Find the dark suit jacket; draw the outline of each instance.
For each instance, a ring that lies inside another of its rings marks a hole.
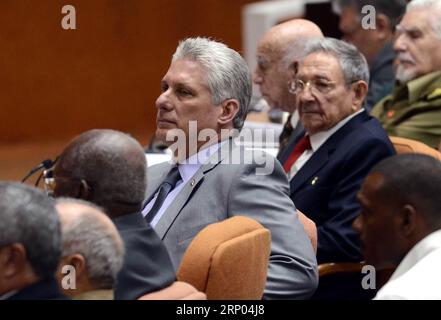
[[[141,213],[135,213],[129,215],[118,217],[113,220],[125,244],[125,257],[123,266],[117,277],[117,283],[115,289],[115,299],[127,299],[134,300],[147,293],[165,288],[173,283],[176,279],[175,272],[167,250],[154,230],[144,219]]]
[[[302,136],[304,133],[304,128],[302,124],[299,120],[295,128],[293,128],[288,139],[288,141],[285,147],[283,148],[281,144],[279,146],[279,150],[277,155],[277,159],[280,161],[281,157],[287,152],[290,153],[292,149],[291,150],[291,145],[296,142],[297,142],[298,137],[301,133]],[[285,123],[283,130],[281,134],[281,137],[284,132],[283,131],[288,130],[289,130],[287,127],[287,123]],[[290,119],[286,120],[290,122]]]
[[[8,298],[7,300],[67,300],[68,298],[62,294],[59,290],[57,282],[55,278],[50,277],[41,280],[19,291],[15,294]]]
[[[393,66],[393,61],[395,57],[395,54],[391,43],[387,43],[380,51],[374,59],[371,66],[370,71],[369,89],[366,98],[366,109],[368,112],[383,98],[392,92],[395,84],[395,74]]]
[[[395,150],[388,137],[378,120],[369,116],[365,111],[353,118],[335,133],[319,148],[290,181],[290,196],[297,208],[310,218],[316,223],[318,231],[318,248],[317,255],[318,263],[331,262],[362,261],[358,236],[352,228],[352,222],[358,216],[360,208],[355,196],[359,190],[364,179],[375,164],[381,160],[395,154]],[[287,151],[280,159],[282,163],[288,158],[289,154]],[[294,142],[290,150],[295,146]]]

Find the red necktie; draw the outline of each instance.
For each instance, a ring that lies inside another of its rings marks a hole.
[[[304,135],[306,136],[302,137],[296,145],[294,149],[284,164],[283,167],[287,174],[290,170],[292,166],[305,150],[307,150],[311,149],[311,147],[309,135]]]

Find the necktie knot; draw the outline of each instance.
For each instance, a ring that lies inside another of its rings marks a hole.
[[[176,166],[171,169],[162,183],[159,188],[157,194],[155,202],[146,216],[146,221],[150,223],[158,212],[163,204],[168,195],[175,187],[177,183],[181,178],[178,167]]]
[[[176,166],[172,168],[167,175],[163,183],[169,184],[172,188],[174,188],[176,184],[181,178],[178,167]]]
[[[292,112],[288,117],[287,121],[285,123],[282,131],[279,138],[279,150],[282,150],[286,148],[288,144],[289,140],[290,137],[294,130],[294,129],[291,123],[291,119],[293,115]]]
[[[310,150],[311,148],[310,138],[309,135],[305,135],[305,136],[301,138],[295,148],[299,148],[298,149],[303,152],[302,153],[306,150]]]

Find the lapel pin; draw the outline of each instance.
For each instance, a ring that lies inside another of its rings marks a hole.
[[[390,110],[387,112],[387,116],[389,119],[393,117],[395,113],[395,110]]]
[[[319,178],[319,177],[316,176],[316,178],[315,176],[311,182],[311,185],[315,185],[317,182]]]
[[[193,186],[194,186],[195,182],[194,178],[193,180],[192,178],[190,185]]]

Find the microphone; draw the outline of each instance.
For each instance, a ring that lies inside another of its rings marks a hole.
[[[55,163],[56,162],[49,159],[47,159],[43,161],[35,167],[22,179],[21,183],[23,183],[31,176],[36,172],[44,168],[44,169],[48,169],[52,167]]]

